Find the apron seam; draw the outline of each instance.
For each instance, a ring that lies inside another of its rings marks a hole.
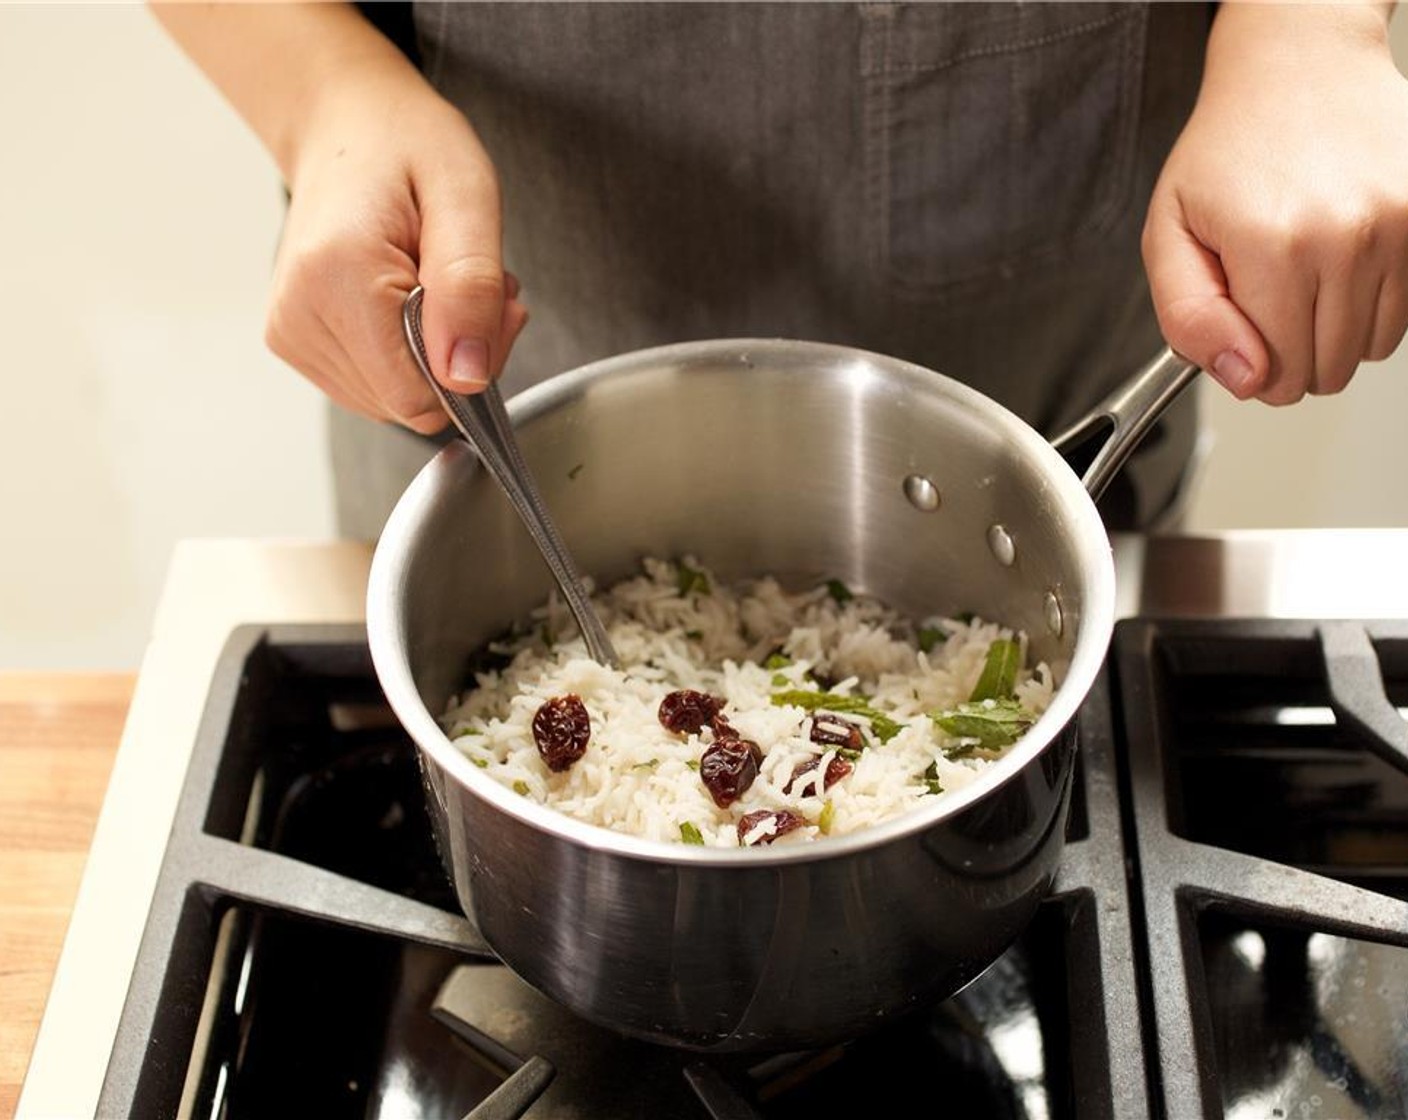
[[[876,278],[890,273],[891,192],[890,165],[891,98],[890,83],[884,80],[890,56],[890,35],[893,24],[894,5],[861,4],[857,7],[861,25],[861,81],[869,95],[864,97],[864,140],[870,159],[866,180],[870,198],[867,211],[873,231],[871,240]]]
[[[444,62],[447,51],[449,3],[442,2],[438,6],[438,15],[434,56],[430,65],[425,72],[431,85],[439,89],[443,75]]]
[[[926,73],[941,71],[974,59],[1010,54],[1038,48],[1095,31],[1133,17],[1137,10],[1133,8],[1125,8],[1111,15],[1076,26],[1029,39],[1008,43],[978,47],[932,63],[893,64],[887,66],[887,72],[901,74]]]

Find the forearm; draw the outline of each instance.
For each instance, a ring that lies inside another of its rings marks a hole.
[[[219,3],[214,4],[152,3],[152,9],[159,22],[209,78],[263,142],[287,180],[292,182],[308,133],[328,100],[350,81],[364,88],[381,83],[391,90],[423,86],[419,75],[402,54],[348,3]]]
[[[1388,52],[1388,25],[1397,4],[1380,0],[1328,3],[1265,3],[1258,0],[1223,0],[1213,23],[1207,54],[1208,79],[1216,81],[1220,72],[1234,72],[1245,67],[1252,59],[1270,58],[1282,63],[1314,66],[1320,47],[1364,46]]]

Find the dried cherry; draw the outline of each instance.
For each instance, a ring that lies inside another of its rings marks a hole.
[[[762,751],[755,742],[735,736],[716,739],[702,754],[699,769],[700,778],[716,804],[721,808],[726,808],[744,794],[757,778]]]
[[[860,726],[854,722],[832,713],[819,712],[813,716],[809,737],[812,742],[823,745],[832,745],[855,750],[864,748],[864,740]]]
[[[771,832],[753,841],[753,845],[769,844],[785,834],[803,826],[807,823],[805,818],[794,812],[784,809],[776,810],[764,809],[747,813],[738,821],[737,830],[740,845],[745,844],[745,837],[762,822],[770,819],[775,822],[775,827]]]
[[[853,769],[852,763],[839,755],[833,755],[826,768],[822,782],[823,790],[828,789],[836,782],[848,775]],[[784,794],[792,794],[795,785],[818,767],[822,756],[818,755],[798,764],[783,789]],[[813,789],[813,795],[817,792]]]
[[[660,702],[657,715],[660,723],[668,730],[677,734],[687,734],[698,733],[704,726],[713,724],[725,702],[720,698],[691,689],[683,689],[668,693]]]
[[[591,729],[589,713],[578,695],[569,694],[551,698],[539,707],[532,721],[532,732],[539,752],[550,770],[554,772],[565,771],[584,754],[590,738]]]
[[[721,712],[714,715],[710,721],[710,726],[715,738],[737,738],[741,735],[731,724],[726,715]]]

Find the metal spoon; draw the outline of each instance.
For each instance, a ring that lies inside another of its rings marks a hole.
[[[500,393],[495,383],[477,394],[459,395],[444,388],[432,375],[421,330],[422,287],[415,287],[404,302],[403,321],[406,337],[419,369],[438,396],[453,423],[503,489],[547,563],[583,635],[589,654],[599,663],[618,669],[620,661],[592,604],[576,566],[553,523],[520,452]]]

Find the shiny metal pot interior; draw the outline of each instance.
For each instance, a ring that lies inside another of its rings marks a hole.
[[[854,349],[786,341],[709,341],[628,354],[557,377],[509,402],[524,454],[579,565],[601,586],[636,572],[642,556],[694,557],[725,579],[770,573],[797,587],[836,577],[915,616],[968,610],[1027,631],[1034,657],[1062,665],[1063,683],[1047,716],[979,782],[871,831],[803,845],[728,851],[647,842],[567,819],[496,784],[449,745],[435,718],[462,687],[470,655],[542,602],[552,589],[548,571],[502,495],[465,445],[448,444],[407,488],[376,549],[367,603],[370,646],[385,694],[420,748],[438,842],[463,906],[504,961],[528,981],[586,1018],[636,1036],[695,1049],[772,1051],[820,1045],[858,1034],[967,983],[1011,944],[1050,885],[1062,847],[1074,749],[1071,720],[1098,672],[1113,628],[1114,578],[1108,539],[1087,489],[1047,441],[987,397],[929,370]]]

